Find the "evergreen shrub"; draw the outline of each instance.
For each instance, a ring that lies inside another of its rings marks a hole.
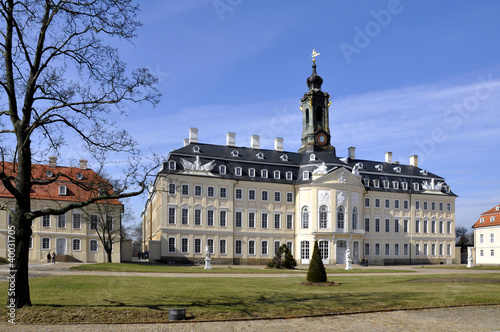
[[[318,243],[319,242],[315,241],[314,246],[312,257],[310,261],[309,268],[307,274],[306,280],[313,283],[321,283],[327,281],[327,276],[325,268],[320,256],[319,252]]]
[[[268,263],[268,267],[272,268],[285,269],[294,269],[297,264],[297,263],[293,256],[291,252],[286,245],[287,244],[283,244],[279,249],[277,253],[274,257],[271,262]]]

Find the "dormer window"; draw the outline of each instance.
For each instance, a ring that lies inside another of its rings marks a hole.
[[[393,188],[395,189],[399,189],[399,182],[397,181],[393,181],[392,184],[393,184]]]
[[[379,188],[380,184],[380,181],[378,179],[374,179],[373,182],[373,184],[375,188]]]
[[[200,150],[199,146],[195,145],[193,148],[193,152],[195,153],[199,153],[200,151]]]
[[[49,177],[53,177],[54,175],[54,174],[51,170],[47,170],[46,172],[46,176]]]
[[[375,166],[376,170],[381,171],[383,171],[383,166],[380,164],[378,164]]]
[[[420,174],[422,175],[426,175],[424,176],[428,175],[428,174],[427,170],[423,169],[424,170],[420,170]]]
[[[495,221],[495,217],[493,216],[490,217],[490,222],[494,222]]]
[[[67,187],[64,185],[60,185],[59,188],[59,195],[61,196],[65,196],[67,193]]]
[[[262,169],[264,170],[261,170],[261,177],[264,178],[268,178],[268,171],[266,169]]]
[[[365,178],[363,179],[364,185],[365,187],[369,187],[370,183],[370,182],[369,178]]]
[[[496,209],[496,211],[499,211],[500,210],[500,206],[497,206]]]
[[[389,187],[389,181],[387,180],[383,180],[383,185],[385,189],[388,189]]]
[[[256,153],[258,154],[256,155],[258,159],[264,159],[264,154],[262,152],[258,152],[260,153]]]
[[[280,161],[287,162],[288,160],[288,156],[286,154],[282,154],[284,155],[281,155],[280,159],[282,160]]]
[[[232,156],[234,157],[238,157],[239,156],[239,152],[237,150],[233,150],[231,153]]]
[[[84,177],[82,173],[80,172],[78,172],[75,177],[76,177],[77,180],[82,180]]]
[[[288,180],[292,180],[293,175],[291,171],[287,171],[289,172],[286,172],[286,179]]]
[[[413,183],[413,187],[414,191],[419,191],[419,183]]]
[[[235,170],[235,175],[237,176],[241,176],[242,174],[242,168],[240,167],[236,167]]]
[[[280,171],[276,170],[274,172],[274,179],[280,179]]]
[[[248,171],[249,176],[251,177],[255,177],[255,170],[254,168],[250,168]]]
[[[358,170],[365,168],[364,167],[363,163],[359,162],[354,165],[358,168]]]
[[[393,170],[397,173],[401,173],[401,167],[397,166],[398,167],[394,167]]]
[[[219,173],[222,174],[226,174],[226,166],[224,165],[220,165],[219,168]]]
[[[480,218],[480,223],[484,223],[485,219],[486,218]]]
[[[445,186],[445,189],[446,193],[450,193],[450,186]]]
[[[408,190],[408,183],[406,182],[402,182],[401,185],[402,185],[402,189],[404,190]]]
[[[310,175],[309,171],[304,171],[303,174],[303,180],[309,180]]]
[[[311,154],[310,157],[309,161],[316,161],[316,155],[315,154]]]
[[[176,162],[172,160],[170,161],[169,161],[168,165],[168,169],[171,170],[175,170],[176,168]]]

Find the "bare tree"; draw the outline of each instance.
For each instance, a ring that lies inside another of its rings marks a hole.
[[[15,237],[15,261],[11,266],[11,274],[15,276],[15,292],[9,292],[7,303],[19,308],[31,304],[28,277],[28,254],[32,220],[48,214],[59,215],[75,208],[81,208],[104,199],[112,199],[136,195],[144,191],[144,175],[135,141],[124,131],[117,129],[109,114],[112,106],[125,113],[126,108],[123,102],[137,102],[146,101],[156,105],[160,96],[154,86],[158,80],[145,69],[140,69],[127,73],[125,63],[121,61],[117,50],[108,44],[113,36],[130,42],[140,24],[136,19],[138,8],[133,0],[0,0],[0,49],[2,56],[0,60],[0,141],[2,160],[11,162],[0,165],[0,179],[3,185],[15,198],[15,210],[8,210],[13,220],[13,229]],[[89,154],[100,163],[111,153],[123,159],[126,153],[129,167],[121,181],[114,183],[112,189],[101,191],[82,183],[81,188],[91,192],[87,199],[56,209],[31,210],[30,191],[33,186],[43,186],[62,179],[78,184],[79,180],[67,174],[59,173],[51,179],[37,178],[32,175],[32,164],[51,152],[58,153],[66,142],[66,137],[77,137]]]

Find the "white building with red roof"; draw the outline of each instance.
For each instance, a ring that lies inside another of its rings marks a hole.
[[[473,226],[474,232],[475,260],[477,264],[500,264],[500,204],[483,213]]]

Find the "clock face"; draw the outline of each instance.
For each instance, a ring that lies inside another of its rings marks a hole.
[[[318,135],[317,133],[316,139],[317,143],[321,145],[325,145],[327,142],[327,137],[325,133],[319,133]]]

